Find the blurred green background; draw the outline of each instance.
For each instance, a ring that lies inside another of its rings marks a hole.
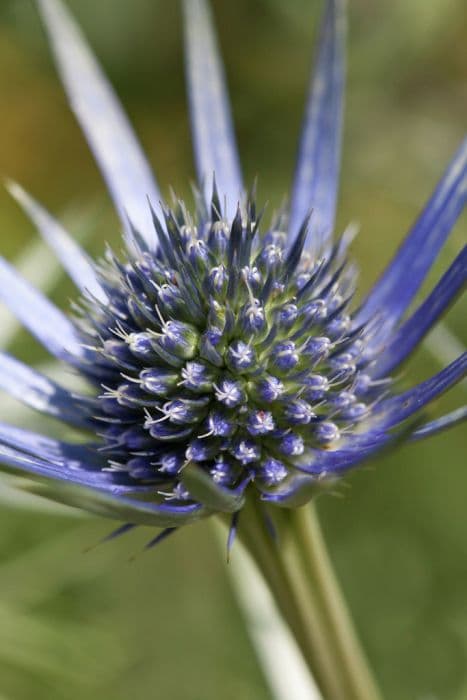
[[[96,700],[152,697],[174,700],[262,700],[270,697],[229,586],[226,568],[209,524],[188,527],[155,551],[139,555],[151,532],[143,530],[84,553],[113,527],[109,521],[30,510],[5,495],[0,504],[0,700]],[[352,476],[343,498],[323,497],[319,503],[328,542],[364,642],[387,698],[398,700],[461,700],[467,697],[467,539],[465,435],[461,427],[430,441],[407,447]],[[465,52],[466,3],[462,0],[352,0],[350,11],[349,80],[339,226],[357,220],[362,231],[354,247],[362,268],[362,291],[372,283],[421,207],[463,135],[467,103]],[[62,94],[33,3],[25,0],[0,0],[0,173],[17,180],[66,221],[92,252],[101,252],[104,240],[118,242],[118,225],[96,168]],[[320,4],[311,0],[213,0],[226,63],[246,181],[259,175],[260,196],[274,207],[289,186],[314,35]],[[67,0],[86,32],[135,123],[164,193],[170,185],[187,196],[193,175],[184,89],[179,3],[163,0]],[[0,242],[3,255],[14,260],[37,234],[4,191],[0,190]],[[422,349],[408,365],[406,375],[412,382],[438,370],[439,364],[429,349]],[[427,283],[433,283],[458,250],[465,230],[460,224]],[[25,333],[14,344],[20,357],[39,362],[47,359]],[[460,304],[447,316],[447,326],[465,342],[465,305]],[[52,294],[65,309],[73,288],[61,279]],[[454,407],[465,399],[465,385],[438,403],[439,409]],[[448,357],[453,349],[441,342],[441,348]],[[40,277],[41,270],[30,270],[31,278]]]

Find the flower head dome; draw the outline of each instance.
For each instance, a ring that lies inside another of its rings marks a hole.
[[[105,177],[122,222],[127,251],[118,257],[109,249],[98,263],[91,262],[61,226],[16,184],[9,187],[63,263],[80,291],[70,315],[64,315],[2,260],[0,296],[51,354],[72,366],[88,381],[89,393],[78,396],[6,354],[1,355],[0,386],[33,407],[82,429],[86,440],[74,445],[9,425],[0,425],[0,458],[7,467],[44,480],[65,500],[133,524],[153,524],[165,528],[164,535],[186,522],[217,512],[239,513],[247,496],[289,508],[301,505],[348,470],[398,440],[424,438],[465,418],[465,408],[422,425],[417,413],[466,374],[467,353],[424,383],[402,391],[391,375],[465,287],[467,250],[463,249],[426,299],[414,312],[406,313],[463,207],[466,194],[467,141],[461,146],[421,215],[379,281],[359,306],[354,300],[357,272],[349,253],[353,230],[333,234],[338,184],[344,74],[344,12],[342,0],[327,0],[321,29],[314,77],[311,81],[290,204],[269,221],[243,186],[221,68],[205,1],[185,0],[187,71],[199,189],[194,208],[175,198],[163,202],[145,159],[110,88],[71,18],[58,0],[38,0],[70,101]]]

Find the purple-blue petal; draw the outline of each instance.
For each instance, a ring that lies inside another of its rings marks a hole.
[[[0,424],[0,459],[3,464],[28,476],[33,479],[48,479],[47,485],[27,486],[29,490],[71,505],[76,505],[90,512],[138,524],[154,525],[163,527],[183,524],[207,515],[211,512],[198,503],[155,502],[137,499],[138,495],[146,498],[155,495],[154,485],[140,486],[130,483],[125,474],[117,472],[95,470],[96,465],[89,465],[85,460],[91,456],[91,451],[84,446],[63,443],[20,429]]]
[[[364,461],[396,439],[395,435],[389,434],[379,429],[375,429],[362,434],[349,436],[341,448],[333,450],[323,450],[315,449],[307,450],[302,457],[294,461],[294,466],[298,469],[309,474],[323,475],[341,472]]]
[[[151,248],[156,247],[156,237],[147,200],[148,196],[158,211],[160,194],[149,166],[127,118],[109,83],[88,46],[80,30],[69,13],[59,0],[38,0],[39,7],[50,38],[59,71],[72,108],[81,126],[105,179],[125,230],[131,241],[132,236],[128,226],[128,217]]]
[[[241,173],[224,76],[209,9],[205,0],[185,0],[183,5],[185,18],[186,69],[195,157],[199,184],[204,186],[206,202],[210,201],[214,173],[221,202],[226,198],[227,210],[224,214],[233,218],[243,190]]]
[[[372,373],[372,377],[380,377],[393,371],[401,362],[407,358],[433,326],[465,288],[467,277],[467,245],[461,252],[427,298],[418,308],[400,327],[391,338],[390,342],[378,356]]]
[[[109,489],[108,485],[88,483],[75,479],[62,479],[52,472],[47,472],[47,463],[0,443],[0,458],[3,463],[26,474],[32,478],[47,478],[47,483],[27,484],[23,488],[39,495],[106,517],[135,524],[163,527],[177,526],[195,521],[212,513],[199,503],[155,502],[138,499],[136,491],[124,486],[115,486]]]
[[[11,182],[7,184],[9,191],[35,225],[47,243],[54,251],[70,277],[81,291],[87,291],[94,298],[103,303],[107,303],[107,296],[97,279],[95,268],[86,254],[63,227],[38,203],[16,183]]]
[[[443,416],[422,425],[413,432],[410,439],[417,440],[432,436],[447,429],[451,428],[467,420],[467,406],[465,405]]]
[[[405,392],[382,401],[374,410],[374,415],[379,427],[386,430],[391,428],[410,417],[457,383],[467,374],[467,351],[434,376]]]
[[[97,471],[106,466],[106,458],[92,446],[84,444],[75,444],[66,442],[22,428],[0,422],[0,442],[25,452],[41,460],[49,462],[59,470],[63,467],[65,471],[81,470]]]
[[[17,447],[20,443],[14,435],[10,440],[2,428],[0,438],[0,459],[3,464],[21,472],[25,476],[33,478],[38,477],[49,479],[60,482],[103,490],[114,495],[133,492],[139,490],[124,483],[119,483],[122,479],[120,473],[98,471],[86,469],[83,463],[81,469],[77,465],[78,460],[69,460],[63,457],[58,461],[46,456],[41,457],[32,450]]]
[[[87,510],[134,523],[167,526],[181,524],[209,514],[210,510],[197,503],[140,501],[137,497],[152,498],[157,494],[154,484],[142,485],[132,480],[126,472],[103,470],[107,463],[105,458],[93,445],[71,444],[0,422],[0,462],[30,477],[50,480],[43,493],[36,487],[45,496],[57,493],[61,502],[79,505]]]
[[[85,429],[92,427],[91,408],[85,397],[79,397],[65,389],[49,378],[6,353],[0,353],[0,389],[6,392],[23,403],[41,412],[52,416],[60,420]]]
[[[0,299],[22,323],[42,344],[50,353],[63,360],[71,361],[73,357],[84,359],[87,353],[82,345],[82,341],[75,327],[61,312],[37,290],[19,275],[12,266],[0,257]]]
[[[312,211],[308,241],[313,246],[326,242],[332,233],[334,227],[339,180],[345,73],[345,12],[343,0],[327,0],[321,28],[315,70],[311,82],[305,112],[291,197],[289,235],[294,238],[311,209]]]

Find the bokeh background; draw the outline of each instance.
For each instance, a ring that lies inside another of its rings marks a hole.
[[[31,508],[0,484],[0,700],[125,700],[129,697],[180,700],[265,700],[269,695],[231,591],[225,564],[209,523],[186,528],[156,550],[140,554],[151,533],[145,529],[85,553],[113,527],[108,521]],[[362,637],[387,698],[398,700],[462,700],[467,697],[467,534],[465,434],[461,427],[428,442],[406,447],[351,476],[341,498],[323,497],[318,504],[331,551]],[[463,135],[467,105],[465,49],[467,8],[463,0],[352,0],[350,11],[349,78],[339,227],[356,220],[362,228],[354,249],[362,268],[362,291],[371,284],[412,222]],[[0,173],[16,179],[63,219],[92,252],[100,253],[106,240],[118,243],[118,225],[96,168],[62,94],[33,1],[0,0]],[[249,183],[258,174],[260,198],[279,203],[289,184],[320,3],[310,0],[213,0],[226,65],[244,168]],[[187,196],[193,174],[184,89],[179,3],[167,0],[68,0],[135,123],[164,193],[171,186]],[[38,239],[29,223],[3,190],[0,194],[0,245],[6,258],[22,262],[30,278],[39,281],[55,264],[48,253],[31,267],[31,248]],[[438,334],[407,366],[406,380],[420,380],[440,368],[436,353],[452,360],[453,345]],[[465,234],[465,219],[445,248],[426,288],[434,282],[456,253]],[[40,363],[48,358],[24,332],[12,345],[21,358]],[[465,301],[449,312],[445,325],[463,342],[465,335]],[[56,273],[51,295],[66,309],[73,288]],[[465,399],[465,384],[438,403],[440,409],[453,407]],[[12,421],[20,419],[15,407],[11,406]],[[32,414],[27,423],[43,426]]]

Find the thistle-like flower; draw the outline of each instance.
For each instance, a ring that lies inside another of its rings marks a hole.
[[[407,311],[464,205],[466,195],[467,141],[458,150],[430,200],[381,278],[359,306],[354,304],[356,270],[349,258],[352,229],[333,239],[338,182],[344,75],[344,0],[327,0],[306,110],[290,204],[268,222],[256,206],[254,194],[246,195],[240,172],[222,73],[205,0],[185,0],[187,73],[199,187],[193,210],[176,198],[164,202],[119,104],[74,23],[58,0],[38,0],[68,96],[107,182],[125,230],[126,254],[119,258],[109,249],[98,263],[91,262],[56,221],[16,184],[9,187],[60,259],[81,292],[70,317],[63,314],[2,261],[0,265],[0,297],[50,353],[79,372],[89,384],[89,394],[76,395],[8,355],[1,354],[0,387],[31,406],[83,430],[86,440],[75,445],[9,425],[0,425],[0,458],[6,467],[47,481],[47,492],[109,516],[134,524],[151,524],[165,528],[162,537],[183,524],[214,513],[233,513],[233,525],[246,497],[294,508],[371,456],[401,439],[425,438],[466,418],[465,408],[422,425],[417,414],[466,374],[467,353],[425,382],[402,391],[391,374],[407,358],[466,285],[467,249],[463,249],[426,299],[413,313]]]

